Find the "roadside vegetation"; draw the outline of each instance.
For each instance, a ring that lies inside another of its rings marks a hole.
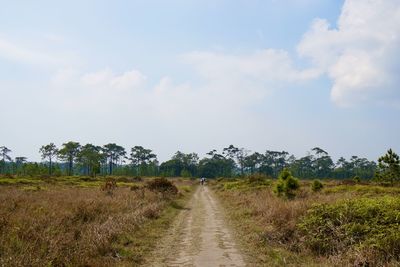
[[[389,187],[385,179],[376,181],[332,180],[305,180],[297,181],[288,170],[284,170],[278,180],[266,177],[257,177],[258,182],[262,187],[249,183],[250,178],[240,181],[225,179],[216,180],[213,185],[224,206],[245,252],[250,255],[249,259],[252,264],[259,266],[373,266],[398,266],[400,262],[400,190],[398,182]]]
[[[157,241],[165,232],[190,195],[193,185],[190,180],[176,179],[172,182],[164,178],[158,179],[118,178],[96,179],[88,177],[28,178],[9,178],[2,177],[0,180],[4,186],[0,186],[0,266],[107,266],[124,265],[129,266],[142,264],[146,260],[146,256],[153,250]]]

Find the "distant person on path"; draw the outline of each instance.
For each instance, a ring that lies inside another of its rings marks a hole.
[[[203,176],[200,180],[201,185],[204,185],[205,183],[205,179]]]

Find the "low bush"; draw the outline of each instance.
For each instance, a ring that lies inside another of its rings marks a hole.
[[[290,171],[286,169],[284,169],[280,174],[278,180],[278,181],[275,186],[274,191],[278,196],[285,196],[288,198],[292,198],[295,196],[295,192],[300,186],[299,180],[297,178],[293,177]]]
[[[312,191],[316,192],[320,191],[323,187],[323,186],[322,182],[318,180],[314,180],[311,185],[311,187]]]
[[[219,189],[230,190],[239,190],[243,191],[254,190],[260,190],[265,188],[269,188],[271,185],[271,180],[268,179],[264,176],[255,175],[257,176],[249,176],[248,178],[244,179],[229,179],[223,180],[219,182],[215,185],[215,188]]]
[[[250,266],[399,266],[400,226],[400,187],[384,187],[364,182],[356,185],[353,180],[341,181],[333,181],[323,180],[324,194],[311,193],[312,180],[301,181],[301,187],[295,190],[296,197],[287,202],[285,198],[278,197],[276,187],[281,186],[280,197],[284,195],[285,183],[274,183],[274,194],[269,186],[259,190],[229,190],[239,188],[241,182],[221,183],[226,188],[216,191],[227,211],[228,215],[239,232],[239,239],[253,260]],[[290,173],[285,172],[280,178],[285,181]]]
[[[359,176],[355,176],[354,175],[353,180],[355,183],[360,183],[361,182],[361,178]]]
[[[150,190],[150,191],[154,191],[158,192],[174,194],[175,196],[178,192],[178,189],[172,182],[165,178],[156,178],[152,180],[151,180],[146,183],[146,188]]]
[[[251,184],[262,184],[266,182],[270,177],[260,174],[254,174],[247,177],[247,182]]]
[[[316,254],[325,255],[341,255],[341,257],[346,254],[351,258],[358,254],[358,258],[366,258],[365,262],[361,262],[363,266],[370,265],[379,265],[381,263],[400,259],[400,198],[386,196],[377,198],[364,198],[339,201],[333,204],[319,204],[310,209],[308,213],[301,221],[298,226],[303,236],[302,238],[308,248]],[[373,255],[372,258],[367,255]]]

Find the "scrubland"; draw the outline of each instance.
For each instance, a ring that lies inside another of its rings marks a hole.
[[[155,246],[156,242],[163,234],[190,194],[193,185],[190,181],[174,179],[174,183],[177,187],[164,181],[149,182],[127,177],[117,179],[117,187],[104,188],[104,178],[77,177],[41,178],[26,178],[2,177],[0,181],[0,237],[0,266],[134,266],[145,263],[146,257]]]
[[[245,180],[220,179],[213,184],[214,188],[226,209],[228,218],[236,231],[237,238],[241,243],[243,249],[249,256],[250,264],[258,266],[400,266],[400,187],[386,187],[367,182],[361,183],[350,181],[322,181],[323,188],[312,191],[312,181],[300,180],[300,188],[296,190],[294,196],[290,198],[279,196],[274,192],[277,181],[258,177],[251,177]]]

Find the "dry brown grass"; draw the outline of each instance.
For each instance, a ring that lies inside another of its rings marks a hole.
[[[139,244],[145,243],[146,236],[141,228],[148,221],[158,218],[169,204],[173,201],[172,197],[145,189],[131,191],[128,187],[115,189],[112,195],[108,194],[96,188],[78,188],[58,187],[54,186],[43,190],[23,190],[13,187],[0,187],[0,266],[92,266],[129,265],[142,262],[140,258],[147,248],[141,248]],[[139,237],[134,233],[138,233]]]
[[[293,235],[299,218],[304,215],[311,206],[315,203],[326,203],[333,202],[342,196],[331,194],[327,195],[323,194],[313,194],[308,190],[303,190],[299,193],[298,197],[293,200],[285,200],[277,196],[268,188],[263,190],[249,191],[230,191],[228,190],[219,192],[220,197],[224,200],[225,203],[242,208],[249,217],[256,221],[258,226],[262,229],[263,234],[262,238],[269,241],[287,246],[292,246],[296,242],[291,242],[294,237]]]
[[[252,190],[231,189],[227,186],[215,185],[216,191],[225,206],[232,223],[237,230],[237,237],[241,242],[245,251],[250,255],[250,263],[259,266],[350,266],[362,262],[365,255],[354,255],[350,257],[339,255],[326,256],[316,255],[305,246],[304,242],[307,235],[299,233],[298,224],[301,219],[314,204],[333,203],[341,199],[348,199],[375,194],[397,193],[396,189],[389,189],[381,192],[371,185],[367,185],[341,188],[342,184],[338,182],[329,182],[326,190],[319,192],[311,192],[311,181],[305,181],[297,195],[292,201],[276,196],[272,191],[272,187]],[[336,186],[339,190],[334,190]]]

